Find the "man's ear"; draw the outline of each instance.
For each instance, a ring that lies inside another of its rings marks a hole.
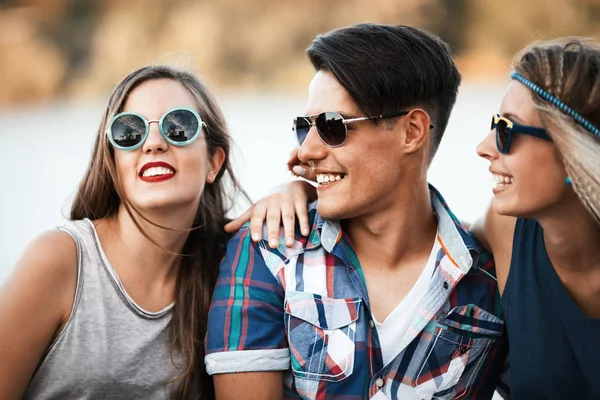
[[[408,154],[416,152],[423,148],[429,142],[431,127],[432,129],[430,117],[427,112],[422,109],[418,108],[410,111],[405,118],[405,132],[403,145],[406,153]]]

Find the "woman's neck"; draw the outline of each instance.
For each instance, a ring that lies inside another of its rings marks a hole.
[[[180,257],[194,220],[195,209],[184,212],[180,209],[169,214],[159,213],[144,215],[151,223],[145,220],[133,210],[135,222],[122,204],[114,217],[101,220],[97,225],[98,233],[104,249],[110,262],[122,279],[127,276],[135,280],[144,287],[160,286],[176,280]]]
[[[555,211],[537,219],[544,230],[544,240],[547,252],[555,268],[566,270],[577,270],[581,271],[600,268],[600,225],[579,201],[566,206],[561,210]]]
[[[569,294],[571,298],[584,314],[591,318],[600,318],[600,246],[600,225],[588,212],[580,202],[579,205],[568,211],[553,213],[551,217],[538,219],[544,230],[544,240],[547,253],[552,265],[565,289]]]

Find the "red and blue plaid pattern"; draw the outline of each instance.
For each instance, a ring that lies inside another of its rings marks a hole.
[[[439,193],[431,186],[432,202],[438,221],[438,240],[441,246],[427,291],[405,336],[400,339],[403,350],[388,365],[383,364],[377,331],[373,327],[367,290],[357,257],[337,222],[324,220],[317,214],[315,204],[311,205],[309,212],[312,228],[308,239],[298,234],[293,248],[270,249],[265,242],[252,243],[248,226],[244,228],[230,241],[217,284],[209,317],[206,364],[209,374],[239,372],[285,370],[284,397],[308,399],[398,399],[409,391],[415,397],[426,399],[490,399],[502,369],[507,349],[493,262],[488,254],[477,245],[469,232],[465,231],[450,211]]]

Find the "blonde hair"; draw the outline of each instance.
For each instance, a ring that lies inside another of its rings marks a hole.
[[[588,38],[573,37],[531,44],[517,54],[513,62],[514,70],[569,106],[594,126],[600,129],[600,43]],[[600,224],[600,138],[585,128],[579,123],[546,100],[532,91],[532,98],[543,126],[552,138],[563,160],[567,173],[570,177],[576,194],[596,221]]]

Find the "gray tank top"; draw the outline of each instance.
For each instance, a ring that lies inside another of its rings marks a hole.
[[[169,330],[173,304],[158,312],[148,312],[142,308],[128,295],[102,249],[94,226],[89,219],[79,221],[69,221],[61,228],[73,237],[77,245],[78,269],[76,293],[70,317],[64,328],[47,350],[26,391],[24,399],[169,399],[176,385],[168,383],[178,376],[177,359],[168,348]]]

